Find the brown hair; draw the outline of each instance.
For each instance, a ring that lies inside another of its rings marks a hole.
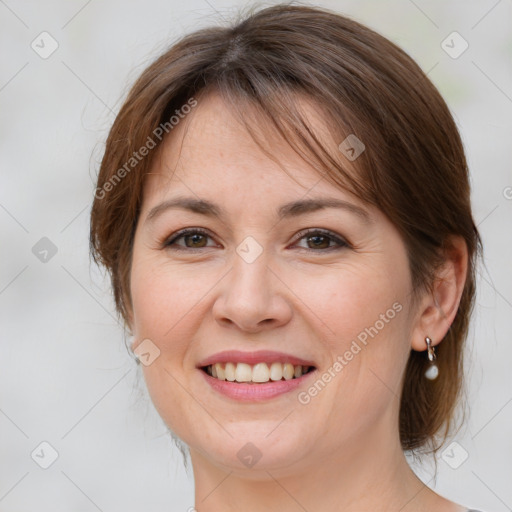
[[[116,305],[127,326],[130,322],[131,306],[129,283],[132,244],[140,210],[143,185],[157,151],[141,151],[142,147],[158,146],[165,132],[172,134],[172,117],[178,115],[209,91],[219,92],[250,129],[250,119],[242,114],[250,104],[294,149],[333,181],[384,212],[399,231],[407,248],[414,290],[431,290],[436,270],[453,234],[464,238],[469,256],[467,277],[456,317],[442,343],[437,346],[439,377],[433,382],[423,377],[428,362],[424,353],[411,350],[404,377],[399,422],[401,444],[405,451],[431,446],[433,453],[439,449],[453,426],[456,406],[462,388],[463,350],[475,293],[475,260],[481,250],[481,241],[471,213],[467,163],[458,130],[445,102],[418,65],[403,51],[381,35],[348,18],[323,9],[301,6],[279,5],[254,12],[229,27],[204,28],[182,38],[144,71],[132,88],[111,129],[101,165],[91,216],[90,250],[96,262],[104,265],[110,273]],[[326,124],[342,141],[351,133],[366,145],[357,161],[357,174],[348,170],[340,156],[328,152],[297,107],[299,94],[323,111]],[[436,441],[444,425],[441,443]]]

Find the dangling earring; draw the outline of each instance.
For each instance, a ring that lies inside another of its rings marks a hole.
[[[434,361],[436,360],[435,347],[432,346],[432,340],[427,336],[425,339],[427,346],[427,352],[428,358],[430,362],[429,368],[425,371],[425,377],[430,380],[435,380],[439,373],[439,369]]]

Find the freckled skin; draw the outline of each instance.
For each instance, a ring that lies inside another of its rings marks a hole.
[[[416,496],[401,512],[428,510],[454,512],[462,509],[424,488],[409,468],[400,449],[397,426],[401,381],[411,347],[421,349],[421,312],[410,307],[411,281],[405,247],[394,225],[380,212],[323,179],[276,136],[273,149],[294,180],[262,152],[217,96],[209,96],[200,101],[197,108],[174,128],[171,138],[166,140],[145,187],[142,209],[135,237],[131,278],[134,343],[149,337],[160,349],[160,357],[143,369],[150,395],[165,423],[190,446],[194,471],[197,510],[299,510],[296,502],[276,483],[275,478],[308,510],[380,510],[384,503],[397,509]],[[384,324],[330,382],[304,406],[294,392],[260,403],[238,403],[212,390],[196,367],[200,360],[226,349],[283,351],[314,362],[321,377],[364,331],[379,320]],[[346,200],[367,210],[373,221],[368,225],[350,211],[331,208],[280,221],[275,213],[280,205],[306,197],[328,197]],[[170,210],[145,223],[149,211],[161,202],[177,195],[208,199],[226,210],[222,220],[182,210]],[[161,246],[175,232],[191,226],[209,231],[208,247],[198,250],[187,249],[183,238],[177,242],[182,251]],[[327,229],[351,244],[336,250],[317,249],[304,238],[295,235],[307,228]],[[235,249],[247,236],[252,236],[264,250],[253,263],[244,262]],[[262,456],[253,468],[246,467],[236,454],[250,441]],[[387,323],[381,320],[396,302],[402,307]],[[230,473],[229,477],[205,502],[199,502]],[[313,110],[310,115],[320,133],[324,129]],[[430,337],[443,338],[440,331]]]

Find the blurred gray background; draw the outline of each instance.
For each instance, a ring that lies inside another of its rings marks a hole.
[[[179,36],[201,26],[221,22],[248,4],[237,0],[160,0],[123,2],[119,0],[35,1],[0,0],[0,45],[3,63],[0,69],[0,224],[2,240],[0,246],[0,512],[53,511],[185,511],[194,504],[191,470],[187,475],[180,456],[149,400],[139,371],[125,349],[123,332],[117,323],[108,286],[103,274],[90,264],[88,253],[88,218],[97,170],[107,132],[130,85],[145,66]],[[316,3],[346,14],[372,27],[405,49],[422,67],[445,98],[459,126],[467,152],[472,178],[474,214],[485,244],[485,264],[479,268],[479,293],[467,352],[469,416],[465,428],[449,441],[438,459],[436,479],[433,464],[413,465],[422,480],[450,499],[489,512],[512,511],[512,389],[510,373],[512,358],[512,278],[511,265],[512,173],[511,169],[512,113],[512,0],[450,1],[421,0],[361,1],[335,0]]]

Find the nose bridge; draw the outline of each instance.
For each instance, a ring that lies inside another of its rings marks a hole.
[[[236,254],[233,259],[233,268],[229,285],[230,299],[236,300],[239,305],[245,304],[245,307],[254,311],[263,309],[264,305],[268,303],[271,298],[271,292],[269,284],[269,274],[270,274],[268,253],[256,248],[249,243],[241,243],[236,250]]]
[[[235,253],[232,261],[233,265],[231,285],[238,285],[243,290],[244,287],[253,288],[258,292],[264,294],[267,290],[266,281],[267,275],[270,271],[268,267],[270,260],[270,248],[264,247],[265,241],[262,236],[258,237],[259,241],[253,236],[248,235],[235,248]],[[238,290],[239,294],[242,291]],[[256,287],[257,284],[261,285]]]
[[[214,306],[214,313],[218,321],[236,324],[239,328],[249,331],[255,331],[267,325],[281,325],[289,319],[291,315],[290,307],[284,296],[279,289],[279,284],[270,268],[270,253],[251,237],[247,237],[236,249],[233,259],[233,267]]]

